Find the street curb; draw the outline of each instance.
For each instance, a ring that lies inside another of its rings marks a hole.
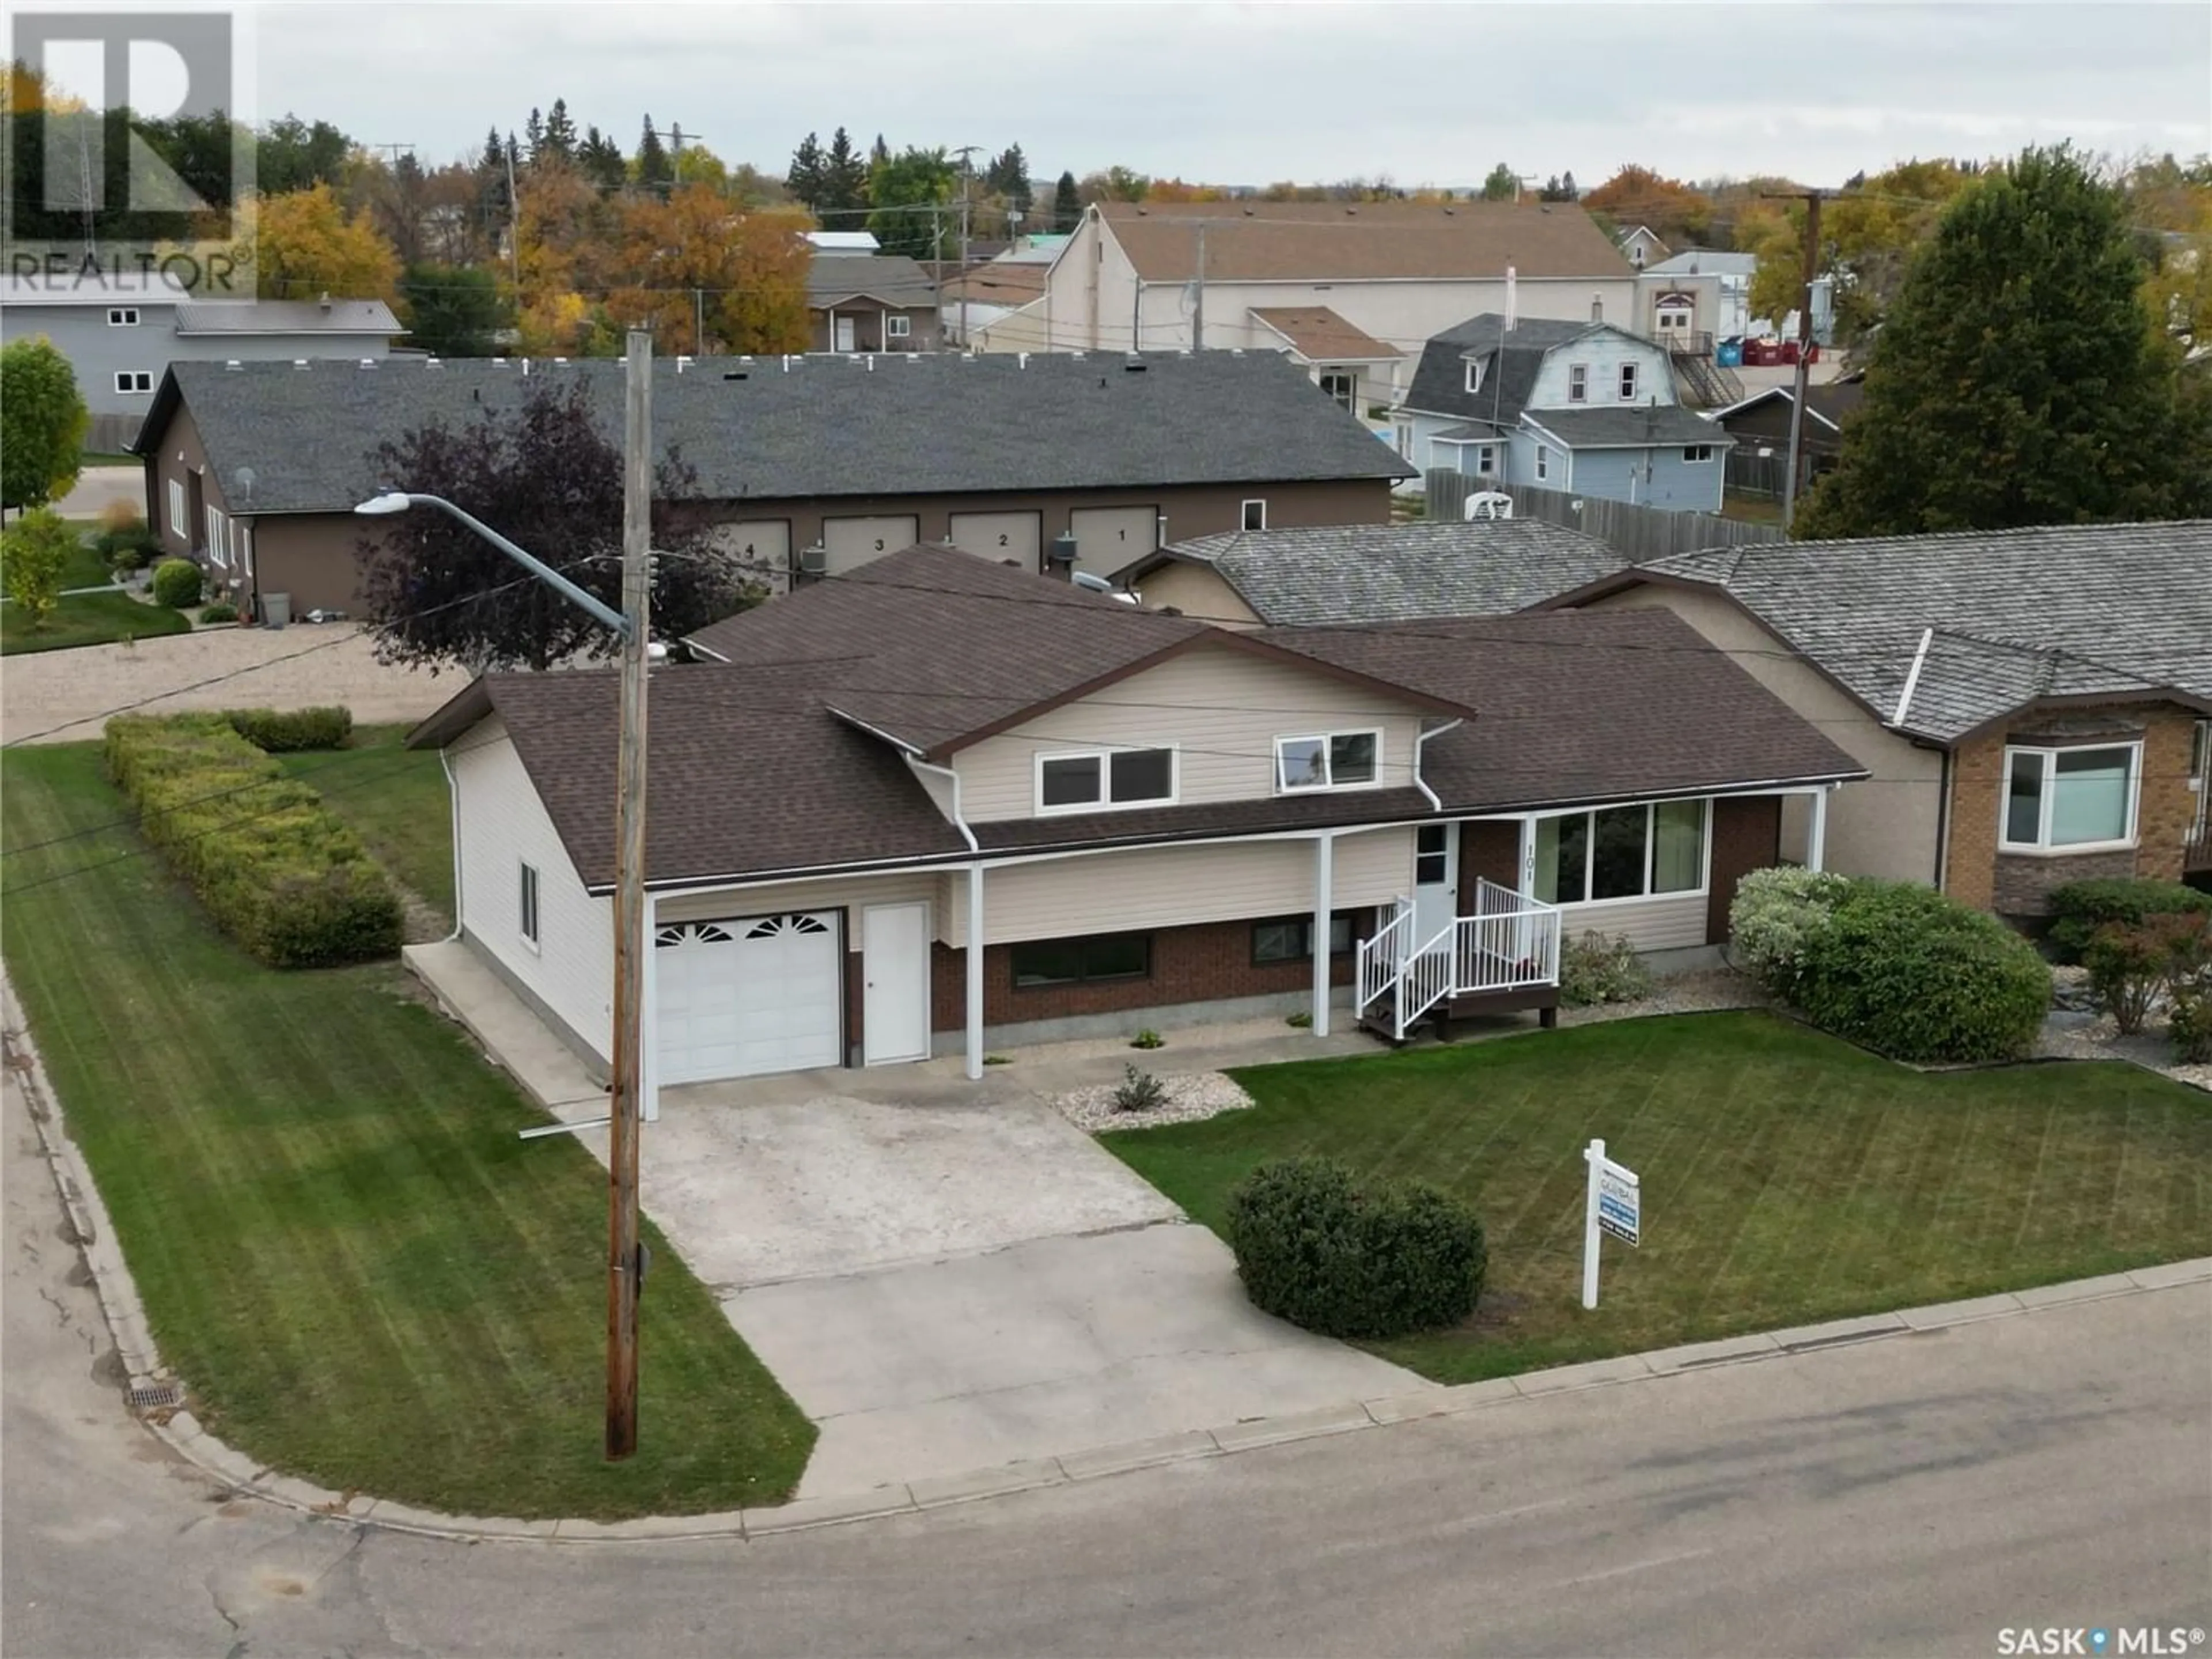
[[[831,1496],[796,1499],[778,1507],[609,1522],[452,1516],[385,1499],[329,1491],[274,1471],[220,1441],[185,1409],[140,1419],[172,1452],[242,1495],[311,1516],[410,1534],[470,1541],[619,1543],[756,1537],[908,1515],[1172,1464],[1209,1459],[1594,1389],[1663,1379],[1718,1367],[1785,1358],[2106,1299],[2212,1283],[2212,1256],[2007,1293],[1578,1364],[1468,1384],[1438,1386],[1273,1419],[1255,1419]],[[135,1387],[180,1381],[162,1366],[96,1187],[63,1121],[11,987],[0,978],[6,1066],[17,1074],[59,1195],[91,1269],[102,1312]]]

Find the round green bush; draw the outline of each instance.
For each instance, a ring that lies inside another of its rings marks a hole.
[[[1795,991],[1807,940],[1826,927],[1836,906],[1851,885],[1848,877],[1794,867],[1773,867],[1751,872],[1741,879],[1729,911],[1729,957],[1737,966],[1775,994],[1788,997]]]
[[[2055,889],[2049,897],[2052,919],[2046,938],[2053,954],[2061,963],[2080,963],[2097,931],[2108,925],[2139,926],[2154,915],[2212,914],[2212,895],[2192,889],[2181,883],[2143,878],[2103,878],[2070,883]]]
[[[228,602],[218,602],[206,606],[200,613],[199,622],[204,625],[237,623],[240,613],[235,605]]]
[[[202,594],[202,573],[198,566],[187,559],[174,558],[164,561],[155,568],[150,587],[155,603],[173,609],[182,609],[198,604]]]
[[[2016,1058],[2031,1048],[2051,1005],[2051,971],[2031,944],[1995,919],[1917,884],[1853,880],[1824,926],[1807,937],[1802,952],[1794,1000],[1814,1024],[1897,1059],[1920,1063],[1990,1061]]]
[[[1322,1158],[1300,1157],[1262,1164],[1230,1194],[1228,1237],[1249,1298],[1260,1309],[1318,1334],[1346,1338],[1387,1338],[1457,1323],[1473,1313],[1486,1276],[1487,1260],[1483,1226],[1474,1211],[1461,1200],[1425,1183],[1393,1184],[1357,1178],[1341,1164]]]

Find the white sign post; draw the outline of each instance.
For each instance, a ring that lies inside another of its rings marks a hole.
[[[1589,1168],[1586,1204],[1583,1306],[1593,1310],[1598,1304],[1599,1269],[1601,1235],[1608,1232],[1635,1248],[1640,1240],[1640,1184],[1638,1174],[1607,1158],[1603,1139],[1592,1139],[1584,1154]]]

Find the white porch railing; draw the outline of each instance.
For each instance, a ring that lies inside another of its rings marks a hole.
[[[1402,1041],[1407,1030],[1440,1002],[1452,996],[1556,984],[1563,918],[1559,908],[1483,879],[1477,880],[1474,915],[1455,918],[1429,940],[1414,939],[1413,905],[1401,897],[1387,923],[1357,951],[1358,1010],[1362,1014],[1386,994],[1391,997],[1389,1017],[1393,1036]]]

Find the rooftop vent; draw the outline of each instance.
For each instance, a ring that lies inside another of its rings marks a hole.
[[[226,370],[234,371],[242,369],[241,360],[231,359],[226,361],[225,365]],[[365,365],[368,360],[364,360]]]
[[[722,378],[726,381],[736,381],[749,380],[749,372],[744,370],[732,370],[724,372]]]
[[[307,369],[309,366],[309,360],[303,358],[293,359],[293,366],[297,369]]]
[[[442,367],[442,361],[435,356],[430,356],[425,359],[425,367]]]
[[[374,369],[379,366],[376,359],[365,357],[361,359],[359,366],[365,369]]]
[[[1148,364],[1139,357],[1133,356],[1124,364],[1125,373],[1139,373],[1147,371]]]

